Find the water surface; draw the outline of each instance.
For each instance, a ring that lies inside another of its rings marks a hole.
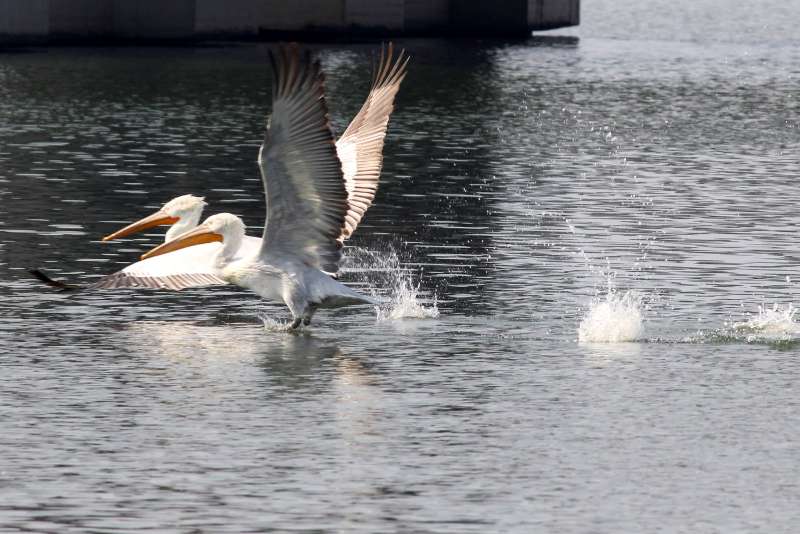
[[[798,302],[797,204],[800,49],[793,24],[800,16],[788,2],[762,2],[746,14],[715,1],[685,2],[643,9],[635,3],[586,2],[582,26],[521,42],[412,40],[401,42],[414,56],[390,126],[379,197],[347,248],[346,280],[390,298],[399,283],[418,295],[380,313],[364,307],[318,314],[309,332],[291,336],[263,326],[286,319],[286,309],[234,288],[59,295],[39,286],[23,270],[33,266],[82,282],[123,267],[162,238],[158,231],[114,244],[98,239],[183,193],[205,194],[211,210],[240,214],[255,235],[263,222],[263,200],[255,159],[270,103],[264,45],[187,48],[53,48],[0,54],[0,410],[0,530],[44,532],[284,532],[792,532],[800,519],[797,325],[789,305]],[[368,90],[370,44],[320,47],[334,123],[341,133]],[[588,343],[598,338],[613,331],[633,343]]]

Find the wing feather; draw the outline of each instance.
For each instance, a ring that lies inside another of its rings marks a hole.
[[[394,99],[406,74],[406,67],[409,59],[402,50],[395,60],[393,56],[393,46],[390,42],[387,50],[382,48],[379,64],[374,71],[371,89],[362,107],[336,144],[337,152],[342,163],[347,194],[348,209],[345,218],[345,226],[339,237],[339,242],[349,238],[374,200],[382,167],[384,141],[390,116],[394,108]]]
[[[296,45],[281,46],[276,53],[269,53],[273,72],[273,110],[259,155],[259,161],[268,209],[260,254],[266,257],[296,258],[306,264],[330,272],[336,272],[341,255],[341,245],[337,240],[344,228],[347,209],[347,193],[344,182],[341,163],[337,155],[329,120],[323,85],[324,79],[318,62],[312,62],[308,54],[301,56]]]
[[[205,275],[201,274],[185,275],[141,276],[120,271],[106,276],[95,282],[85,287],[89,289],[145,288],[164,289],[179,291],[186,288],[211,286],[216,285],[227,285],[225,281],[213,275]]]
[[[105,276],[85,287],[92,289],[141,288],[168,289],[178,291],[182,289],[227,284],[216,272],[213,260],[220,246],[218,243],[209,243],[182,249],[159,256],[136,262],[117,272]]]

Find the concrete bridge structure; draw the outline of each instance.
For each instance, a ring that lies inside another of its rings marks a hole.
[[[579,24],[579,0],[110,0],[0,0],[0,43],[41,43],[116,40],[150,41],[156,40],[248,39],[295,38],[344,39],[361,35],[390,36],[501,35],[522,36],[534,31]]]

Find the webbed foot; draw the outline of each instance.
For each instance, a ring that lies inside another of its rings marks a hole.
[[[290,330],[295,330],[299,328],[303,319],[300,317],[296,317],[293,321],[290,326]]]

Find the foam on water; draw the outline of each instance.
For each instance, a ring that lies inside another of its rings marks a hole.
[[[707,332],[702,332],[684,339],[684,341],[697,343],[718,342],[737,342],[773,344],[784,345],[800,342],[800,324],[795,320],[798,310],[791,303],[784,307],[776,303],[769,307],[759,304],[757,313],[750,316],[744,321],[726,323],[723,328]]]
[[[580,342],[591,343],[614,343],[635,341],[641,338],[644,332],[641,296],[631,291],[620,293],[610,287],[605,295],[593,299],[589,309],[580,324],[578,330],[578,338]]]
[[[792,336],[800,334],[800,325],[795,320],[798,310],[791,303],[785,308],[774,302],[773,307],[769,308],[762,305],[758,307],[758,313],[752,316],[746,321],[738,323],[733,323],[732,329],[749,335]]]

